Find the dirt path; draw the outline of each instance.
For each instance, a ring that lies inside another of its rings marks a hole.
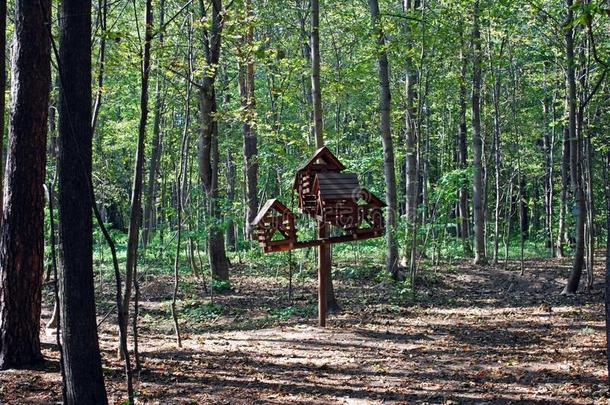
[[[528,261],[526,265],[526,276],[520,277],[516,268],[476,268],[467,265],[441,269],[417,299],[417,305],[403,307],[392,304],[387,286],[368,280],[340,279],[336,285],[344,311],[329,318],[330,327],[323,330],[315,327],[315,315],[269,316],[281,303],[277,297],[286,289],[274,279],[240,273],[233,292],[219,297],[220,313],[189,322],[184,348],[179,351],[174,343],[164,306],[148,303],[142,321],[142,354],[145,366],[138,379],[139,400],[143,403],[314,404],[428,403],[433,404],[575,404],[608,403],[605,379],[602,286],[597,283],[591,292],[571,297],[558,296],[568,271],[567,263],[556,261]],[[50,402],[59,399],[56,353],[50,337],[44,353],[51,359],[44,370],[0,372],[0,402]],[[101,334],[110,399],[117,404],[124,400],[120,363],[113,358],[116,339],[114,329],[108,324]],[[308,282],[297,290],[302,308],[313,309],[314,283]],[[151,290],[149,298],[156,302],[166,297],[166,291]],[[193,296],[202,293],[195,288]]]

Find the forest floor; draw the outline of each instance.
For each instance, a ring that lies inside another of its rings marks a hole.
[[[316,327],[315,277],[298,281],[292,303],[287,300],[285,278],[262,275],[235,265],[232,290],[215,297],[211,305],[203,288],[192,280],[187,282],[181,302],[182,348],[176,346],[168,307],[172,286],[170,276],[150,275],[143,280],[140,343],[142,370],[135,378],[139,403],[162,404],[379,404],[384,403],[459,404],[610,404],[606,382],[601,261],[593,290],[572,296],[559,295],[569,270],[569,261],[549,260],[527,260],[524,277],[519,275],[518,262],[483,268],[464,263],[425,269],[428,275],[409,305],[396,305],[396,291],[387,283],[374,278],[337,276],[335,286],[342,311],[329,317],[326,329]],[[58,359],[54,335],[43,335],[46,364],[38,370],[0,371],[0,403],[53,403],[61,399]],[[121,362],[116,359],[117,333],[111,316],[101,327],[100,336],[109,399],[118,405],[126,400]],[[110,284],[98,308],[102,314],[112,310]],[[44,315],[48,318],[50,307],[47,303]]]

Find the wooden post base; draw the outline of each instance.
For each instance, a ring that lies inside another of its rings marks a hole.
[[[319,262],[318,277],[318,304],[319,326],[324,328],[326,325],[327,299],[326,284],[325,280],[330,270],[330,265],[328,251],[331,247],[325,243],[319,246],[318,258]],[[318,224],[318,238],[326,238],[328,230],[326,224],[320,221]]]

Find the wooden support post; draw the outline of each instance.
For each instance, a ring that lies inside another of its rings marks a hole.
[[[329,259],[328,250],[330,246],[324,243],[319,246],[318,258],[319,262],[318,281],[318,301],[319,323],[320,327],[326,327],[326,310],[327,306],[326,291],[326,285],[325,280],[329,273],[331,264]],[[322,221],[318,221],[318,239],[326,238],[328,230],[327,225]]]

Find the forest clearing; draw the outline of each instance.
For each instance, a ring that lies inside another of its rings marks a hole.
[[[182,350],[174,345],[168,306],[157,304],[171,298],[170,278],[151,276],[142,282],[142,311],[148,314],[141,322],[142,371],[136,377],[139,403],[185,404],[196,403],[241,404],[263,403],[276,404],[376,404],[387,403],[480,404],[607,404],[608,398],[603,350],[605,337],[601,303],[602,285],[598,282],[588,294],[567,297],[558,295],[570,263],[550,259],[526,261],[527,274],[518,276],[518,261],[486,269],[463,263],[428,269],[435,276],[425,281],[414,304],[402,307],[388,284],[374,281],[375,269],[358,277],[343,275],[336,277],[338,295],[343,311],[330,317],[327,329],[315,327],[315,285],[309,280],[297,286],[292,303],[287,298],[285,281],[256,270],[239,267],[234,276],[234,290],[217,296],[214,309],[192,311],[192,302]],[[61,400],[55,339],[47,335],[42,339],[47,364],[39,370],[0,373],[0,400],[7,403],[49,403]],[[109,401],[117,404],[125,400],[120,361],[115,358],[117,336],[111,321],[100,329],[100,346],[104,355]],[[192,285],[182,299],[195,300],[205,294],[200,286]],[[106,296],[104,301],[110,305],[113,297]],[[51,315],[47,304],[44,318]]]
[[[0,404],[130,405],[143,404],[610,404],[610,0],[0,0]]]

